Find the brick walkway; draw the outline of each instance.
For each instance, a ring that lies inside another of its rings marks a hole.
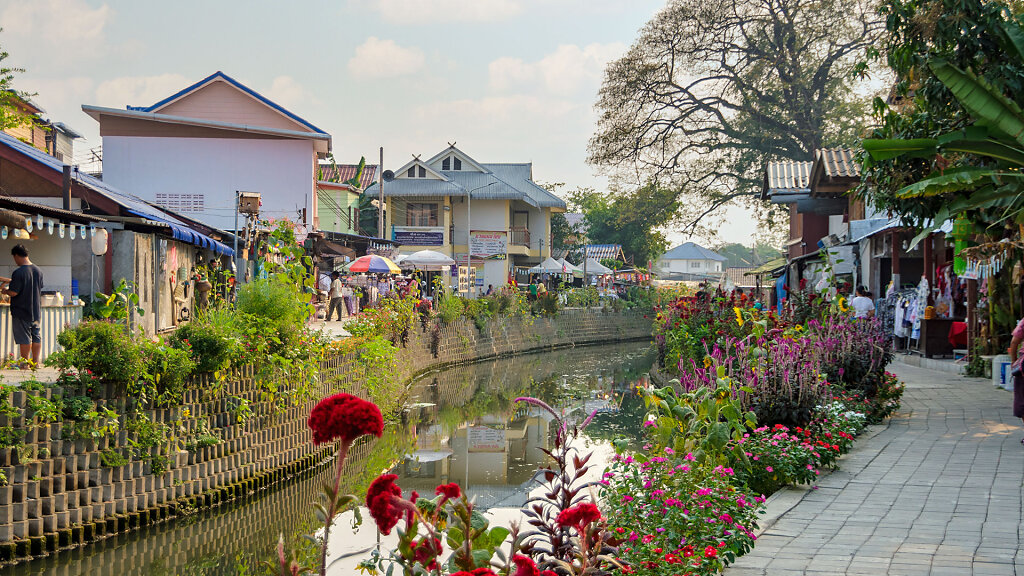
[[[1011,414],[1011,393],[994,388],[989,381],[965,378],[895,363],[890,369],[908,383],[902,409],[880,433],[861,442],[841,462],[842,469],[822,478],[817,490],[810,490],[759,537],[754,550],[724,572],[726,576],[771,576],[843,574],[940,575],[1024,575],[1024,550],[1020,551],[1022,536],[1022,480],[1024,476],[1024,426]]]

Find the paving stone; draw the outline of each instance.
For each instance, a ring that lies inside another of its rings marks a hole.
[[[809,491],[760,538],[754,550],[725,571],[725,576],[746,576],[750,574],[846,574],[923,576],[1024,574],[1024,526],[1020,493],[1024,454],[1019,442],[1024,435],[1020,420],[1011,416],[1011,395],[981,379],[971,379],[896,363],[889,368],[908,384],[902,408],[874,437],[857,443],[852,453],[840,460],[841,469],[821,478],[817,490]]]

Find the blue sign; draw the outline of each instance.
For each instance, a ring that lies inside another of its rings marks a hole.
[[[404,245],[423,246],[444,246],[444,235],[443,231],[410,231],[394,230],[394,240]]]

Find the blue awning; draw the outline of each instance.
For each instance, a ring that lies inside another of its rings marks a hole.
[[[218,254],[230,256],[234,256],[233,249],[224,244],[190,228],[182,223],[171,220],[169,216],[165,217],[148,212],[131,209],[126,209],[126,211],[137,216],[169,226],[172,232],[173,238],[207,249],[211,250]]]

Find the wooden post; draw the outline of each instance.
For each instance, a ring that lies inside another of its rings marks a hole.
[[[901,285],[900,280],[900,256],[901,248],[900,244],[901,240],[901,235],[898,230],[894,230],[891,234],[891,265],[892,279],[895,290],[899,290]]]
[[[934,305],[933,290],[936,284],[935,279],[935,264],[933,252],[933,244],[934,234],[929,234],[923,242],[923,249],[924,271],[925,277],[928,281],[929,291],[927,301],[927,305]]]

